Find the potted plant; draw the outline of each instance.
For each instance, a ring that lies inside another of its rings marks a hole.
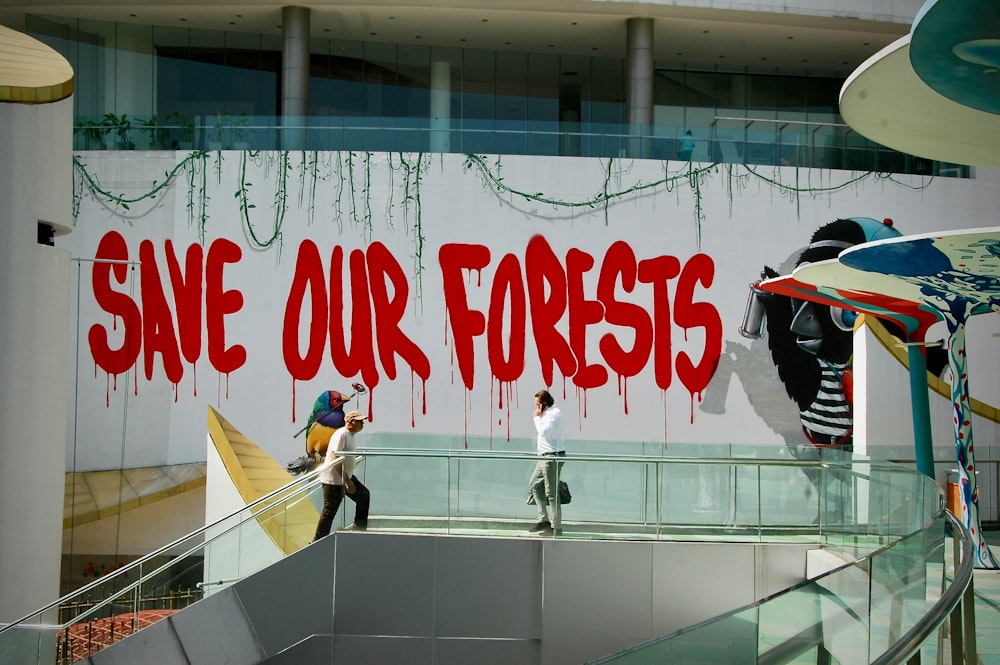
[[[106,150],[107,148],[105,138],[111,129],[100,121],[91,120],[76,123],[76,129],[84,136],[84,149],[89,150],[95,149]]]
[[[148,136],[150,149],[159,150],[165,149],[167,145],[168,130],[163,126],[163,122],[156,114],[145,120],[140,120],[141,126],[140,131]]]
[[[224,146],[226,130],[231,124],[231,119],[229,113],[221,113],[217,115],[215,125],[209,130],[207,135],[208,147],[211,150],[222,150]]]
[[[242,112],[238,118],[234,122],[232,130],[233,144],[233,148],[237,150],[245,150],[249,148],[248,137],[250,125],[250,119],[245,112]]]
[[[131,150],[135,149],[135,144],[131,137],[132,125],[126,114],[119,116],[110,112],[105,114],[104,119],[104,123],[110,131],[114,131],[116,148],[123,150]]]
[[[170,144],[170,149],[185,149],[189,150],[193,148],[194,134],[194,125],[191,120],[177,112],[171,112],[164,119],[171,134],[176,130],[177,136]]]

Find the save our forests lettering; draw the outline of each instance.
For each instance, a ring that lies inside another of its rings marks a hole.
[[[673,322],[686,331],[698,327],[705,329],[704,351],[697,364],[686,352],[679,352],[676,361],[677,377],[693,395],[703,391],[717,367],[722,345],[722,320],[713,304],[694,301],[696,285],[711,286],[714,276],[714,262],[705,254],[697,254],[682,266],[677,257],[663,256],[638,261],[627,243],[616,241],[607,251],[598,274],[597,299],[587,299],[582,277],[596,265],[592,256],[578,249],[568,250],[564,265],[542,236],[533,237],[526,248],[523,278],[517,257],[509,253],[500,259],[492,284],[487,314],[468,307],[464,272],[485,270],[491,259],[489,248],[479,245],[444,244],[439,251],[446,309],[454,339],[455,353],[465,388],[474,388],[474,338],[486,334],[490,370],[499,381],[515,381],[524,372],[526,327],[529,316],[544,384],[552,386],[554,366],[581,388],[596,388],[609,382],[608,368],[624,378],[634,376],[646,367],[652,354],[655,382],[664,391],[672,382],[671,302],[667,282],[678,277],[674,298]],[[604,322],[632,330],[633,344],[627,351],[612,332],[605,332],[597,345],[607,366],[589,361],[586,354],[588,327]],[[629,294],[642,284],[652,287],[653,316],[642,307],[615,299],[615,288],[618,283]],[[507,356],[503,354],[505,304],[510,302]],[[565,315],[568,319],[568,337],[555,326]]]
[[[676,377],[692,395],[702,393],[714,373],[722,348],[722,322],[715,305],[698,297],[714,283],[715,265],[710,256],[698,253],[683,261],[673,256],[638,257],[625,241],[614,242],[600,259],[575,247],[560,258],[542,235],[529,240],[522,257],[509,252],[494,262],[490,248],[479,244],[444,244],[438,253],[444,309],[453,345],[453,359],[466,390],[476,387],[476,340],[484,337],[486,360],[493,379],[512,383],[525,373],[530,332],[544,383],[551,386],[556,370],[583,390],[608,384],[611,373],[627,379],[651,368],[656,385],[665,391]],[[177,385],[185,375],[182,359],[193,365],[202,357],[203,330],[208,361],[219,373],[231,374],[248,363],[246,347],[227,339],[226,317],[242,310],[246,303],[242,291],[225,287],[226,268],[243,260],[240,246],[227,239],[215,239],[206,248],[192,243],[181,261],[170,240],[165,241],[161,259],[150,239],[139,242],[139,301],[127,292],[129,249],[124,237],[112,230],[101,238],[92,272],[94,298],[99,308],[113,316],[113,330],[121,321],[122,333],[113,335],[104,324],[94,323],[87,336],[96,366],[114,376],[129,370],[142,355],[144,374],[151,381],[159,354],[166,379]],[[293,381],[314,379],[327,362],[343,377],[358,376],[370,388],[398,376],[397,359],[425,383],[431,375],[431,362],[421,345],[406,332],[405,317],[411,288],[405,271],[387,246],[375,241],[363,249],[331,248],[328,267],[316,242],[304,239],[299,246],[284,309],[280,342],[283,363]],[[702,330],[700,354],[676,349],[674,328],[687,337],[692,330]],[[584,281],[587,276],[597,279],[592,294]]]

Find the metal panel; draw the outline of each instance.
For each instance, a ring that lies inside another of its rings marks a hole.
[[[649,638],[664,635],[752,602],[757,599],[755,595],[755,552],[757,545],[750,543],[671,543],[666,546],[654,548],[652,585],[654,592],[652,622],[654,629]]]
[[[540,641],[536,639],[522,640],[445,639],[440,638],[435,641],[435,665],[467,665],[471,663],[478,665],[534,665],[540,662]]]
[[[205,599],[196,604],[200,611],[191,613],[180,612],[168,619],[173,625],[190,663],[226,663],[230,665],[253,665],[264,659],[265,655],[257,640],[253,629],[234,590],[229,588]]]
[[[541,638],[541,549],[539,539],[472,539],[438,538],[435,562],[435,635],[439,637]]]
[[[314,634],[330,633],[333,614],[333,573],[335,561],[334,538],[328,538],[305,548],[244,580],[234,588],[266,654],[272,655]]]
[[[434,657],[434,641],[429,638],[412,638],[379,636],[375,637],[339,635],[334,640],[332,665],[438,665]]]
[[[336,536],[336,565],[334,585],[334,626],[335,642],[345,635],[398,635],[429,637],[434,633],[434,564],[436,537],[430,536],[338,532]]]
[[[547,664],[580,663],[651,638],[652,568],[653,543],[629,541],[624,542],[557,540],[543,542],[543,625],[542,662]]]

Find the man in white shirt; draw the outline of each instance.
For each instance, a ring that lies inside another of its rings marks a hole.
[[[370,501],[370,492],[353,474],[356,462],[355,456],[341,456],[340,452],[356,452],[355,434],[363,430],[365,419],[361,412],[353,410],[345,414],[345,424],[334,433],[327,449],[323,467],[319,474],[323,490],[323,506],[313,541],[317,541],[330,533],[333,521],[345,494],[355,502],[355,515],[353,526],[354,530],[366,530],[367,526]]]
[[[561,534],[561,507],[558,490],[559,472],[564,462],[559,459],[566,455],[564,447],[564,433],[561,410],[554,405],[554,400],[548,390],[542,390],[535,394],[535,407],[533,419],[537,434],[537,452],[539,459],[529,481],[529,490],[534,497],[539,516],[537,523],[530,528],[531,531],[551,535]]]

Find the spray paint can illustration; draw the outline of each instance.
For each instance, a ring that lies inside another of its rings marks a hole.
[[[747,302],[742,324],[739,329],[739,333],[744,337],[750,339],[759,339],[763,336],[765,320],[765,311],[762,299],[763,292],[758,287],[759,281],[750,283]]]

